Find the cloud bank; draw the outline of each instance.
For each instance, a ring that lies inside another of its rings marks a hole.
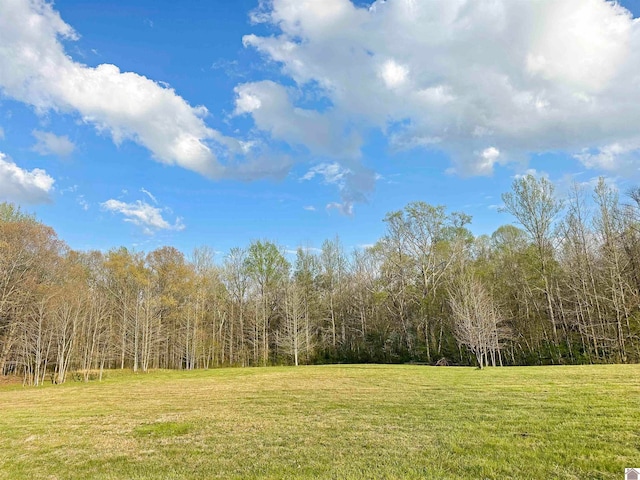
[[[603,0],[434,0],[379,0],[366,7],[344,0],[263,0],[252,19],[269,25],[277,32],[271,36],[245,35],[244,46],[256,49],[267,60],[279,66],[287,81],[245,83],[236,89],[236,111],[252,116],[257,127],[278,140],[305,146],[315,154],[333,157],[351,170],[361,151],[363,137],[371,130],[381,130],[395,149],[421,148],[442,150],[451,156],[451,171],[463,175],[491,175],[496,165],[525,164],[530,154],[555,151],[573,155],[587,167],[614,170],[620,165],[638,170],[640,146],[640,21],[618,4]],[[321,99],[322,108],[298,107],[295,100],[313,95]],[[295,87],[284,87],[292,80]]]
[[[72,60],[65,50],[64,44],[78,39],[78,35],[71,26],[64,22],[52,5],[43,0],[2,0],[0,4],[0,92],[6,96],[32,106],[41,114],[52,111],[79,115],[84,122],[94,125],[97,130],[109,134],[117,144],[126,140],[133,141],[147,148],[156,160],[166,164],[177,165],[214,179],[232,177],[250,180],[261,175],[273,175],[268,165],[245,164],[233,159],[238,155],[248,158],[241,142],[226,136],[207,126],[204,119],[209,113],[204,106],[192,106],[171,88],[133,72],[122,72],[116,65],[102,64],[94,68]],[[66,152],[70,150],[70,145],[53,145],[44,132],[35,133],[39,141],[36,147],[39,151],[58,154],[59,146]],[[232,161],[228,166],[220,162],[220,158]],[[277,164],[275,170],[279,175],[283,165]]]
[[[242,44],[259,52],[267,62],[277,66],[281,74],[235,86],[235,116],[249,116],[253,122],[252,141],[239,141],[207,126],[207,107],[191,105],[171,88],[133,72],[123,72],[115,65],[88,66],[71,59],[64,47],[79,36],[45,0],[0,0],[0,91],[4,95],[33,106],[38,112],[56,111],[73,114],[111,136],[115,142],[133,141],[147,148],[157,161],[182,167],[216,179],[283,178],[300,155],[321,165],[338,164],[347,173],[337,186],[342,200],[330,205],[350,214],[355,203],[365,201],[375,187],[375,172],[364,166],[363,151],[372,132],[381,132],[392,149],[440,150],[449,154],[452,164],[449,172],[464,175],[491,175],[498,165],[526,164],[530,155],[543,152],[566,152],[588,168],[619,173],[638,172],[640,153],[640,121],[637,113],[640,97],[640,21],[618,4],[604,0],[379,0],[366,5],[348,0],[262,0],[251,19],[269,26],[272,36],[246,35]],[[278,153],[283,142],[291,147],[288,156]]]

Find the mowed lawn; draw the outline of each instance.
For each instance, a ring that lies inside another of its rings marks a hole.
[[[229,369],[188,372],[159,371],[147,374],[108,372],[105,381],[40,387],[0,386],[0,479],[97,479],[322,478],[341,479],[423,478],[624,479],[624,467],[640,466],[640,366],[596,366],[497,368],[481,371],[471,368],[411,366],[355,365]]]

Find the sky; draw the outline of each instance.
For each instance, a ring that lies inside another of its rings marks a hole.
[[[501,196],[518,176],[529,172],[555,181],[560,195],[574,182],[590,186],[602,175],[622,191],[640,183],[640,5],[634,0],[615,3],[602,0],[377,0],[218,0],[214,1],[116,0],[0,0],[0,201],[14,202],[52,227],[74,250],[108,249],[120,246],[146,251],[170,244],[186,253],[205,244],[220,252],[266,238],[293,252],[297,246],[319,248],[324,240],[338,235],[347,250],[371,245],[384,234],[384,216],[416,200],[472,215],[471,231],[485,235],[514,220],[500,211]]]

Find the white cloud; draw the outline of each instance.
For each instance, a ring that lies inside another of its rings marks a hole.
[[[0,128],[0,140],[3,140],[5,137],[4,129],[1,126]]]
[[[317,175],[322,176],[325,183],[344,185],[345,177],[352,172],[348,169],[344,168],[338,163],[322,163],[315,166],[308,170],[306,174],[300,179],[303,181],[312,179]]]
[[[116,144],[129,140],[146,147],[157,161],[171,165],[176,165],[215,179],[233,178],[250,181],[261,178],[282,178],[291,168],[292,160],[273,153],[267,146],[255,141],[244,141],[226,136],[208,126],[204,121],[209,113],[204,106],[192,106],[163,81],[155,81],[133,72],[122,72],[116,65],[104,64],[93,67],[74,61],[65,50],[63,43],[77,40],[78,34],[67,24],[46,0],[0,0],[0,93],[34,107],[38,113],[44,114],[49,111],[79,115],[84,122],[95,126],[98,131],[109,134]]]
[[[163,209],[150,205],[147,203],[139,200],[133,203],[126,203],[115,199],[111,199],[101,204],[102,208],[112,212],[119,213],[124,216],[126,221],[142,227],[147,234],[151,234],[159,230],[171,230],[182,231],[185,227],[181,218],[177,218],[173,224],[169,223],[162,215]]]
[[[523,164],[531,153],[561,151],[574,155],[589,168],[617,172],[637,172],[640,161],[637,106],[640,102],[640,22],[619,4],[603,0],[542,0],[518,3],[511,0],[379,0],[368,5],[348,0],[263,0],[252,20],[269,24],[271,36],[246,35],[242,42],[279,66],[288,78],[281,83],[262,81],[239,84],[235,90],[235,114],[251,116],[259,137],[246,142],[227,137],[206,125],[207,108],[191,105],[167,85],[108,64],[90,67],[71,59],[63,44],[77,39],[77,34],[45,0],[0,0],[0,90],[2,94],[33,106],[39,112],[71,113],[109,135],[118,143],[129,139],[147,148],[159,162],[178,165],[213,178],[251,179],[283,176],[302,153],[335,162],[350,171],[340,192],[343,211],[352,211],[354,202],[365,201],[375,186],[374,173],[362,165],[362,148],[372,129],[384,133],[394,148],[439,149],[451,155],[452,171],[462,175],[490,175],[496,165]],[[284,141],[292,147],[291,158],[272,153]]]
[[[316,211],[316,207],[311,205],[307,206],[304,206],[303,208],[304,210],[313,212]]]
[[[476,173],[481,174],[490,174],[493,170],[493,166],[498,160],[500,156],[500,152],[497,148],[493,147],[488,147],[480,153],[479,160],[476,164]]]
[[[251,114],[258,128],[269,133],[274,139],[283,140],[292,145],[305,147],[314,154],[318,155],[339,156],[349,158],[357,158],[360,154],[361,141],[359,135],[345,135],[343,127],[337,120],[314,110],[299,108],[295,107],[286,88],[272,81],[264,81],[239,85],[235,88],[236,98],[235,115]]]
[[[496,147],[488,147],[480,152],[475,152],[471,162],[465,162],[462,168],[457,168],[451,167],[446,170],[446,174],[478,175],[483,175],[488,176],[492,174],[496,163],[505,163],[499,160],[501,153]]]
[[[606,172],[614,172],[620,174],[630,174],[637,173],[640,168],[640,138],[635,139],[630,139],[626,141],[607,144],[595,149],[585,149],[581,152],[574,155],[587,168],[603,170]]]
[[[0,200],[27,204],[48,203],[51,201],[50,194],[52,193],[55,180],[44,170],[36,168],[30,171],[21,168],[8,158],[5,154],[0,152]]]
[[[61,157],[65,157],[70,155],[74,152],[76,147],[74,143],[69,140],[68,136],[58,136],[50,132],[46,132],[37,130],[32,131],[32,135],[36,138],[37,142],[32,148],[33,150],[41,155],[56,155]]]
[[[640,166],[637,106],[640,102],[640,22],[618,3],[601,0],[541,0],[534,2],[515,2],[511,0],[403,0],[377,1],[368,7],[345,0],[275,0],[263,2],[253,18],[278,30],[270,37],[246,35],[243,43],[280,65],[283,73],[295,82],[296,88],[265,82],[243,84],[237,91],[236,112],[252,115],[257,127],[279,140],[309,148],[313,153],[351,161],[347,166],[355,172],[363,139],[369,129],[380,129],[395,147],[441,149],[451,156],[454,172],[464,175],[490,175],[496,164],[524,164],[531,153],[558,151],[582,155],[582,162],[591,168],[618,169],[620,156],[611,145],[637,145],[626,153],[624,165]],[[323,108],[295,107],[299,98],[321,97]]]
[[[132,72],[122,72],[116,65],[102,64],[94,68],[75,61],[68,55],[62,43],[77,40],[78,35],[45,0],[0,0],[0,90],[4,95],[33,106],[40,114],[49,111],[76,114],[85,122],[110,135],[116,143],[131,140],[147,148],[158,161],[183,167],[213,178],[234,177],[235,171],[220,164],[217,155],[232,156],[242,152],[239,143],[208,127],[203,120],[208,110],[202,106],[192,106],[168,86]],[[45,139],[41,149],[52,152],[51,142]]]

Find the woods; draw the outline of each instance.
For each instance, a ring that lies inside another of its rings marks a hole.
[[[143,372],[156,368],[189,369],[233,365],[237,366],[347,362],[415,362],[472,365],[521,365],[638,362],[640,358],[640,192],[623,197],[602,179],[592,191],[577,186],[561,199],[548,179],[529,176],[514,179],[512,191],[503,195],[505,220],[516,222],[499,227],[492,235],[473,236],[470,216],[418,201],[385,216],[386,233],[371,249],[347,251],[338,237],[324,241],[320,249],[299,248],[294,258],[270,240],[255,240],[246,247],[232,248],[219,263],[209,247],[198,248],[188,256],[172,247],[162,247],[146,254],[122,247],[105,252],[76,252],[59,240],[53,230],[11,204],[0,204],[0,373],[22,376],[25,384],[64,383],[72,371],[85,381],[115,367]]]

